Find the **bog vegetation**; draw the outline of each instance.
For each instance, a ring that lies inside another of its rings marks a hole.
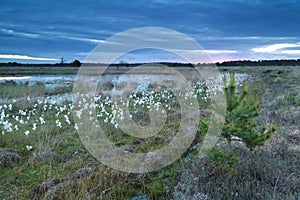
[[[132,174],[114,170],[99,163],[83,146],[77,134],[78,125],[74,121],[74,117],[80,117],[80,112],[72,115],[73,105],[69,102],[59,103],[49,97],[38,100],[37,96],[63,93],[63,91],[71,91],[72,88],[50,91],[42,85],[29,86],[15,84],[11,82],[1,83],[0,91],[1,95],[8,97],[9,101],[0,103],[0,196],[6,199],[148,199],[281,199],[298,199],[300,189],[299,159],[296,148],[300,138],[295,134],[294,146],[290,145],[289,135],[284,133],[286,125],[281,121],[270,117],[272,106],[276,105],[276,111],[288,114],[286,109],[293,106],[294,112],[299,112],[299,94],[290,92],[290,87],[296,87],[298,77],[293,70],[284,70],[279,75],[277,70],[269,71],[265,70],[258,79],[254,78],[248,82],[236,83],[233,74],[229,80],[224,79],[227,107],[224,128],[219,141],[207,158],[197,159],[197,154],[208,128],[208,122],[210,115],[208,111],[210,96],[205,85],[195,84],[192,97],[198,99],[202,112],[198,132],[193,143],[183,156],[171,165],[161,170],[144,174]],[[123,103],[129,105],[133,119],[140,123],[147,123],[148,117],[147,112],[152,108],[166,111],[168,116],[166,125],[159,134],[146,140],[128,136],[119,129],[117,121],[122,119],[123,111],[112,103],[110,98],[100,95],[93,99],[99,122],[105,129],[109,138],[115,145],[132,152],[145,152],[159,148],[166,144],[179,125],[180,118],[178,101],[175,94],[166,89],[159,92],[145,91],[133,94],[128,101]],[[266,98],[261,97],[268,92],[268,88],[278,84],[285,84],[287,93],[282,99],[278,99],[278,94],[269,93]],[[294,127],[299,130],[299,120],[288,127]],[[271,104],[267,104],[267,98],[277,100]],[[89,106],[89,102],[82,102],[82,107]],[[287,115],[292,121],[296,116]],[[250,76],[259,75],[253,72]]]

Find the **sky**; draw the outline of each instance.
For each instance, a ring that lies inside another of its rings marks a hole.
[[[151,0],[111,0],[107,1],[101,0],[62,0],[58,1],[48,0],[7,0],[1,1],[0,12],[0,62],[45,63],[58,63],[62,58],[67,62],[71,62],[76,59],[84,61],[86,57],[95,47],[114,35],[127,30],[144,27],[160,27],[174,30],[183,33],[197,41],[208,53],[214,63],[231,60],[300,59],[300,1],[296,0]],[[122,58],[127,62],[177,61],[175,57],[167,53],[148,50],[131,53],[129,56]]]

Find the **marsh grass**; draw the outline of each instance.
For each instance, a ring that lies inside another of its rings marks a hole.
[[[9,199],[56,199],[75,199],[80,198],[84,199],[88,198],[95,199],[101,197],[101,199],[122,199],[132,197],[140,193],[145,194],[152,199],[160,199],[172,196],[171,192],[181,171],[188,165],[188,162],[180,159],[171,165],[159,171],[143,174],[131,174],[117,171],[104,166],[93,157],[84,147],[74,127],[73,119],[71,118],[71,124],[67,124],[64,120],[63,116],[68,110],[62,111],[61,115],[56,115],[61,108],[68,107],[69,103],[61,105],[53,105],[56,109],[43,110],[41,105],[33,100],[25,104],[19,103],[13,104],[12,108],[10,112],[10,116],[14,116],[18,115],[20,109],[29,111],[35,109],[35,115],[30,118],[28,123],[19,126],[18,131],[7,132],[0,136],[0,147],[11,149],[17,149],[20,155],[20,159],[8,165],[1,165],[0,186],[0,193],[2,198]],[[129,137],[108,123],[104,123],[103,125],[113,141],[114,139],[119,142],[115,145],[130,145],[136,148],[137,152],[153,150],[153,148],[159,148],[161,144],[157,142],[157,138],[151,138],[147,140],[139,140],[137,145],[136,138]],[[39,123],[37,116],[42,116],[46,122],[45,124],[39,124],[35,131],[31,130],[34,122]],[[169,118],[169,123],[163,128],[162,133],[168,129],[174,127]],[[188,156],[195,153],[195,149],[190,148],[185,155]],[[62,123],[62,127],[58,128],[55,122],[58,118]],[[203,133],[197,133],[197,141],[201,141]],[[34,148],[28,151],[25,145],[30,145]],[[26,136],[24,132],[30,129],[30,134]],[[179,117],[170,113],[169,117]],[[86,170],[90,172],[77,175]],[[92,167],[92,171],[88,170]]]
[[[73,125],[63,123],[62,128],[58,128],[54,122],[57,118],[55,110],[44,112],[40,108],[36,113],[43,113],[45,120],[54,123],[48,123],[38,126],[37,130],[26,136],[22,133],[32,128],[32,123],[20,127],[20,130],[0,135],[0,147],[17,150],[21,158],[7,165],[0,165],[0,198],[5,199],[102,199],[107,200],[130,199],[139,194],[144,195],[150,199],[177,199],[174,197],[183,197],[190,200],[192,196],[206,196],[212,199],[284,199],[288,200],[299,199],[300,193],[300,174],[299,169],[300,163],[299,154],[289,148],[290,142],[283,137],[288,138],[286,127],[292,125],[298,127],[298,122],[293,118],[297,115],[278,115],[284,113],[280,109],[285,106],[288,111],[291,105],[296,109],[300,108],[297,103],[299,97],[294,90],[297,86],[298,75],[282,68],[280,73],[274,69],[265,73],[260,73],[267,69],[262,69],[258,72],[250,72],[260,76],[266,84],[260,86],[267,89],[263,101],[264,117],[271,121],[276,121],[279,128],[277,133],[266,145],[252,152],[238,144],[234,144],[234,151],[239,163],[234,167],[235,173],[229,175],[226,168],[214,167],[209,159],[197,159],[197,150],[193,147],[203,140],[208,127],[206,123],[210,115],[203,117],[199,124],[199,130],[193,143],[183,156],[171,165],[158,171],[144,174],[133,174],[117,171],[103,165],[92,156],[84,147]],[[6,83],[0,87],[1,97],[25,97],[33,95],[41,96],[49,92],[43,85],[34,86],[36,91],[25,85],[13,85],[13,83]],[[107,128],[108,134],[117,146],[127,145],[134,147],[135,139],[120,133],[115,127],[108,124],[102,124]],[[151,139],[147,142],[140,139],[137,151],[147,151],[154,146],[159,147],[157,141]],[[19,109],[30,109],[34,108],[34,102],[24,101],[15,104],[11,112],[16,115]],[[181,175],[190,170],[192,173],[187,182],[182,181]],[[175,190],[179,183],[188,193]],[[166,131],[175,125],[171,123],[163,127]],[[33,145],[33,150],[26,150],[25,145]],[[45,159],[40,155],[47,155],[52,159]],[[276,90],[278,88],[284,89],[284,92]],[[290,122],[281,120],[286,117]],[[180,117],[169,113],[171,117]],[[218,145],[223,148],[221,140]],[[63,122],[63,116],[59,116],[61,121]],[[208,105],[203,104],[204,108]],[[283,97],[277,97],[283,94]]]
[[[47,95],[47,96],[51,95],[62,94],[73,91],[72,90],[72,85],[66,86],[59,86],[51,88],[46,87],[43,83],[39,82],[34,83],[36,84],[31,85],[27,82],[23,83],[18,83],[14,81],[6,81],[2,83],[0,83],[0,95],[1,99],[17,99],[31,97],[41,97]]]
[[[1,196],[6,199],[27,199],[32,198],[41,199],[47,196],[51,199],[53,198],[66,199],[88,198],[95,199],[122,199],[133,196],[140,192],[147,194],[152,199],[160,199],[166,197],[175,185],[180,169],[184,169],[182,163],[179,161],[159,172],[155,172],[142,175],[136,174],[131,174],[117,171],[102,165],[86,151],[74,129],[70,128],[57,132],[51,133],[51,127],[45,127],[40,130],[38,134],[33,134],[28,138],[15,134],[6,134],[0,141],[0,146],[5,146],[6,148],[21,149],[21,159],[9,166],[1,166],[0,185]],[[56,152],[62,159],[52,159],[50,162],[41,160],[36,162],[37,155],[48,150]],[[46,191],[42,192],[37,190],[40,184],[50,179],[57,180],[55,184]],[[86,169],[93,166],[95,170],[78,178],[69,178],[74,176],[79,169]],[[23,147],[30,142],[34,147],[33,151],[28,151]]]
[[[235,173],[230,176],[224,168],[214,168],[208,160],[206,165],[201,165],[205,167],[196,172],[200,179],[199,184],[199,190],[205,193],[212,199],[297,199],[299,196],[300,186],[300,179],[299,168],[300,162],[296,154],[288,149],[286,142],[277,136],[267,143],[268,148],[261,148],[254,152],[253,152],[241,147],[236,147],[235,152],[239,160],[237,165],[235,167]]]
[[[29,85],[29,82],[23,83],[17,83],[14,81],[5,81],[4,83],[0,83],[0,92],[1,98],[5,98],[9,99],[16,98],[24,98],[30,96],[39,96],[44,95],[44,93],[46,90],[45,86],[42,84],[38,83],[32,86]]]

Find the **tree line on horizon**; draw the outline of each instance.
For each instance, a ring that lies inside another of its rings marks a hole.
[[[231,61],[227,61],[220,63],[219,62],[215,63],[218,66],[255,66],[300,66],[300,59],[282,59],[280,60],[263,60],[253,61],[249,60]]]
[[[283,59],[279,60],[257,60],[259,61],[243,60],[231,61],[217,62],[214,64],[218,67],[232,67],[263,66],[300,66],[300,59]],[[47,63],[37,64],[29,63],[23,64],[25,63],[12,62],[4,63],[0,63],[0,66],[36,66],[47,67],[51,66],[78,67],[82,64],[79,60],[75,60],[69,63],[63,62],[51,64],[52,63]],[[156,62],[156,64],[163,64],[172,67],[192,67],[192,64],[190,63],[167,62]],[[145,63],[133,63],[119,62],[121,63],[116,63],[110,64],[110,66],[119,67],[134,67],[143,64],[147,64]],[[200,64],[199,62],[199,65],[205,65],[208,63]]]

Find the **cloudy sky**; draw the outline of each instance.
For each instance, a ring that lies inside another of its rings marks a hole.
[[[16,61],[25,63],[40,62],[59,62],[59,58],[63,57],[68,62],[78,59],[82,61],[91,50],[108,38],[120,32],[135,28],[146,27],[162,27],[178,31],[194,39],[201,44],[215,62],[219,61],[247,59],[253,60],[266,59],[300,58],[300,1],[296,0],[151,0],[131,0],[88,0],[84,1],[74,0],[62,0],[58,1],[48,0],[9,0],[1,1],[0,12],[0,62]],[[167,54],[158,56],[156,51],[142,51],[135,54],[134,61],[143,61],[172,60],[172,56]]]

